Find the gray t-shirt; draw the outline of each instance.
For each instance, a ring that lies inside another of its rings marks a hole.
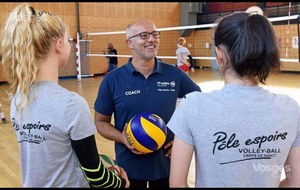
[[[180,54],[182,55],[182,59],[187,60],[188,56],[189,54],[190,56],[190,51],[185,47],[180,47],[176,49],[176,55],[177,57],[179,53]],[[177,66],[180,66],[184,64],[178,59],[177,60]]]
[[[55,83],[48,81],[43,81],[32,87],[31,91],[34,95],[34,99],[24,110],[22,118],[16,112],[16,107],[14,102],[18,100],[18,95],[13,98],[11,104],[11,120],[16,133],[20,149],[21,168],[23,187],[89,187],[88,183],[80,167],[75,153],[72,148],[70,139],[79,140],[95,134],[96,128],[90,113],[89,107],[85,99],[73,92],[71,92]]]
[[[196,187],[278,187],[280,182],[281,172],[284,167],[290,148],[300,146],[300,108],[296,101],[285,95],[276,95],[260,87],[238,86],[240,85],[226,84],[223,89],[206,93],[192,92],[182,99],[171,119],[167,125],[179,139],[194,147],[195,151],[196,177]],[[287,165],[286,169],[291,169]]]

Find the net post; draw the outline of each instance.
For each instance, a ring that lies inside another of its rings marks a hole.
[[[80,38],[79,34],[80,35],[78,31],[77,33],[76,48],[76,56],[77,72],[77,80],[80,81],[81,81],[81,67],[80,52]]]

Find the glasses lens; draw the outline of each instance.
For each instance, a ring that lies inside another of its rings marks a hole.
[[[154,38],[158,38],[160,36],[160,32],[158,31],[154,31],[153,33],[152,31],[152,35]]]
[[[145,32],[140,34],[141,39],[148,39],[150,35],[149,33]]]

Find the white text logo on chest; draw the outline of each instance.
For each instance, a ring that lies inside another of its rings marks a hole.
[[[133,90],[131,91],[126,91],[125,94],[126,96],[139,94],[142,92],[139,90]]]

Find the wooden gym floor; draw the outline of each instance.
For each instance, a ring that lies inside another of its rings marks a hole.
[[[5,82],[0,85],[0,99],[5,115],[9,121],[7,124],[0,123],[0,187],[22,187],[21,180],[19,162],[19,150],[15,134],[10,124],[9,111],[9,101],[6,100],[7,96],[5,90],[9,87]],[[287,94],[293,97],[300,105],[300,73],[289,73],[283,72],[279,74],[272,74],[267,81],[267,85],[263,86],[273,92]],[[78,82],[77,79],[61,79],[59,82],[62,86],[72,91],[75,91],[86,99],[90,107],[92,119],[94,116],[93,104],[97,94],[99,85],[101,82],[104,76],[97,76],[99,77],[87,78],[83,78],[81,82]],[[218,71],[209,69],[201,69],[203,70],[196,69],[196,73],[190,73],[190,77],[200,86],[203,92],[209,92],[215,89],[220,89],[224,84],[221,76]],[[96,136],[98,150],[114,158],[114,147],[113,142],[105,139],[98,134]],[[194,179],[195,173],[193,161],[190,168],[188,184],[194,188]]]

